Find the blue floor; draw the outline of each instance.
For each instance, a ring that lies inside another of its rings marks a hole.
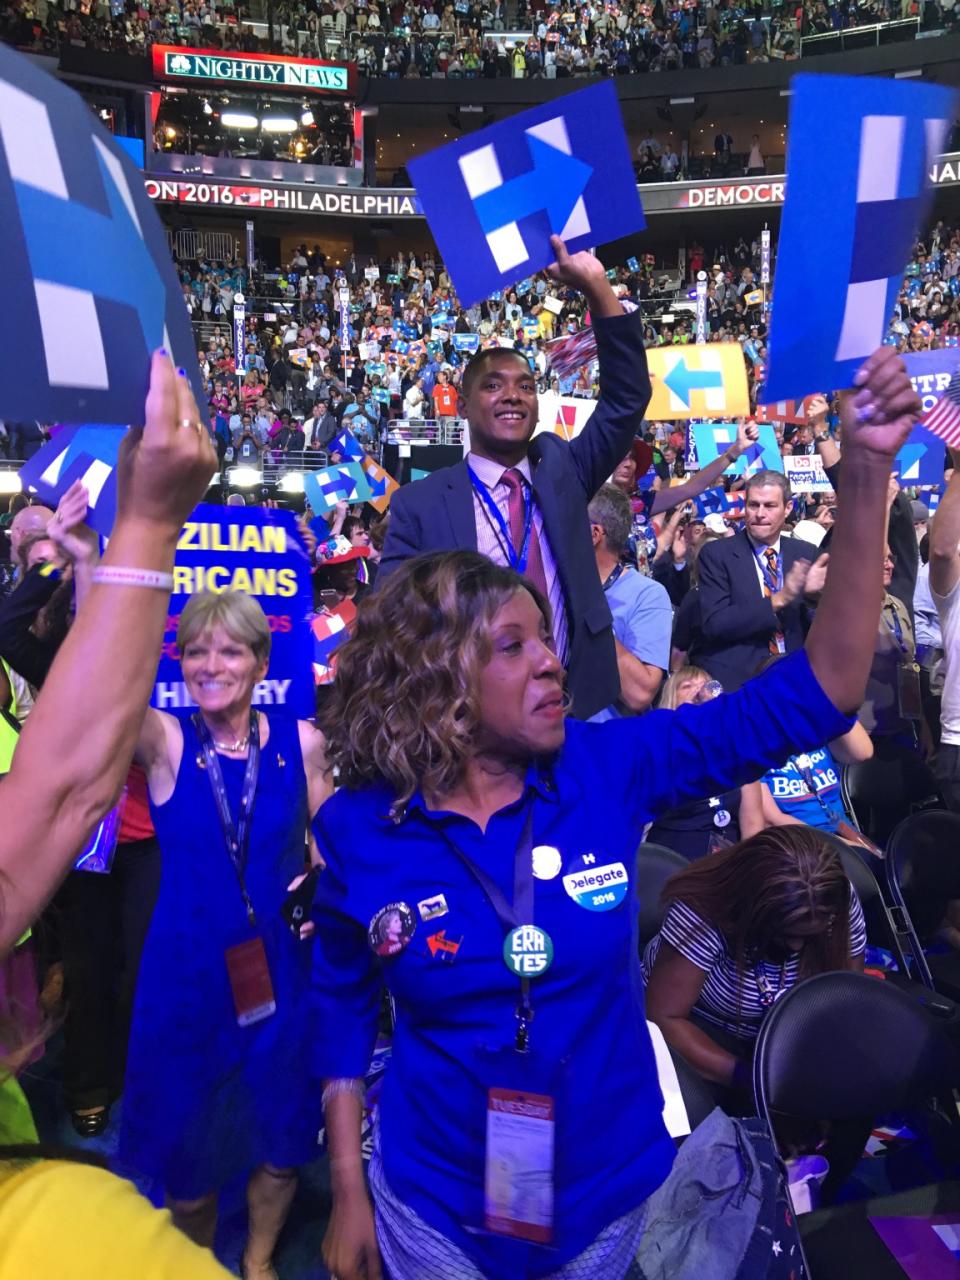
[[[301,1171],[300,1184],[286,1225],[280,1238],[274,1261],[281,1280],[327,1280],[329,1274],[321,1261],[321,1246],[330,1208],[329,1182],[326,1158],[322,1156]],[[41,1140],[100,1154],[110,1161],[116,1149],[122,1100],[112,1108],[108,1129],[99,1138],[87,1140],[78,1137],[63,1106],[59,1088],[61,1040],[58,1035],[49,1040],[46,1056],[19,1077],[31,1105]],[[239,1263],[246,1235],[245,1180],[239,1180],[222,1191],[216,1246],[217,1256],[227,1268],[239,1275]],[[373,1103],[390,1048],[381,1046],[372,1068],[368,1103]],[[140,1189],[157,1203],[161,1202],[158,1189],[142,1184]],[[163,1124],[163,1095],[157,1095],[157,1123]],[[369,1145],[369,1109],[365,1137],[365,1151]]]

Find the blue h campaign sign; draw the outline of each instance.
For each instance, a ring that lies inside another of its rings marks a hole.
[[[923,415],[927,414],[946,389],[953,375],[960,366],[960,354],[955,350],[938,349],[929,351],[907,353],[902,358],[914,389],[921,398]]]
[[[0,277],[4,282],[4,309],[17,323],[8,325],[0,357],[0,415],[12,420],[142,422],[151,351],[164,346],[189,373],[199,402],[202,390],[190,324],[161,223],[144,190],[143,177],[78,96],[21,56],[0,45]]]
[[[944,478],[945,450],[944,442],[923,426],[918,425],[913,428],[907,441],[902,447],[894,461],[893,473],[903,487],[922,486],[940,486]]]
[[[615,240],[646,225],[613,82],[607,81],[517,115],[407,163],[441,254],[463,305],[469,305],[542,268],[554,260],[548,237],[559,234],[571,252]]]
[[[120,444],[126,431],[120,427],[96,424],[64,427],[29,460],[25,462],[19,473],[22,489],[54,508],[74,482],[81,481],[87,489],[89,506],[86,523],[104,538],[111,535],[116,512],[116,465]]]
[[[767,377],[760,396],[761,404],[851,386],[856,369],[882,343],[909,253],[931,198],[928,174],[955,114],[955,92],[932,84],[853,77],[800,75],[793,77],[787,161],[788,180],[775,275]],[[825,178],[824,145],[830,139],[830,178]],[[811,280],[817,279],[815,305],[811,301]]]
[[[758,429],[758,440],[725,469],[724,475],[748,478],[761,470],[784,471],[783,462],[773,427],[769,424],[759,424]],[[691,423],[691,430],[699,463],[701,470],[718,457],[737,439],[737,427],[734,423]]]
[[[310,561],[291,512],[253,508],[245,509],[202,504],[196,508],[182,530],[175,557],[174,587],[169,606],[167,626],[152,704],[162,710],[185,710],[194,706],[182,677],[176,642],[177,621],[190,595],[205,591],[238,590],[257,598],[268,618],[273,639],[266,678],[254,688],[254,705],[278,707],[304,719],[315,715],[315,697],[311,662],[313,642],[309,624],[312,607]]]

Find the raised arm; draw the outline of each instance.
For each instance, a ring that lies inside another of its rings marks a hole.
[[[642,335],[642,319],[639,311],[626,315],[608,281],[602,263],[592,254],[583,251],[570,256],[558,236],[550,239],[558,260],[548,271],[554,280],[580,290],[587,302],[597,342],[600,376],[600,400],[583,430],[568,446],[588,498],[593,495],[627,453],[641,423],[651,392]]]
[[[169,590],[94,584],[55,660],[18,745],[9,775],[0,782],[4,823],[0,838],[0,869],[4,883],[0,899],[0,954],[11,947],[44,905],[94,826],[120,795],[153,683],[169,601]],[[183,521],[203,494],[217,464],[208,431],[199,427],[200,417],[185,377],[178,377],[166,355],[154,356],[145,428],[131,428],[122,446],[118,466],[118,515],[104,560],[106,566],[167,574],[172,571],[176,543]]]
[[[683,485],[670,488],[659,493],[652,504],[651,515],[656,515],[673,503],[682,503],[692,499],[708,489],[721,479],[726,469],[736,461],[752,442],[757,440],[759,433],[757,425],[739,422],[737,432],[737,438],[725,451],[695,474],[693,478]]]
[[[953,473],[943,497],[936,511],[930,528],[929,549],[929,578],[931,590],[941,597],[949,595],[960,580],[960,464],[960,452],[951,451],[951,458],[954,466]]]
[[[831,539],[829,573],[806,643],[810,664],[821,687],[836,707],[853,713],[862,703],[873,655],[882,597],[882,553],[887,530],[887,489],[894,456],[905,441],[921,410],[903,363],[890,347],[876,351],[859,370],[854,381],[858,390],[845,397],[842,410],[844,447],[836,522]]]

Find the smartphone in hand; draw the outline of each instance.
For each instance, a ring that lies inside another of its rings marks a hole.
[[[315,893],[317,877],[321,868],[314,866],[309,870],[300,884],[293,890],[289,892],[281,907],[281,913],[296,938],[300,939],[300,928],[307,922]]]

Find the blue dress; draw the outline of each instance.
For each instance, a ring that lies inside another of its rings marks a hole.
[[[312,942],[297,941],[278,912],[291,880],[303,870],[307,806],[306,780],[295,719],[271,716],[269,739],[262,751],[252,820],[246,882],[258,923],[249,925],[235,869],[228,855],[196,732],[190,720],[183,718],[184,751],[173,794],[165,804],[150,805],[162,853],[161,888],[143,953],[135,1000],[120,1134],[119,1161],[124,1173],[154,1179],[174,1199],[195,1199],[217,1190],[234,1177],[265,1162],[284,1168],[306,1163],[316,1155],[321,1118],[321,1084],[309,1071],[315,1044],[310,987]],[[226,949],[260,934],[264,940],[277,1008],[272,1016],[244,1028],[238,1024],[224,954]],[[219,757],[232,814],[237,815],[246,760]]]

